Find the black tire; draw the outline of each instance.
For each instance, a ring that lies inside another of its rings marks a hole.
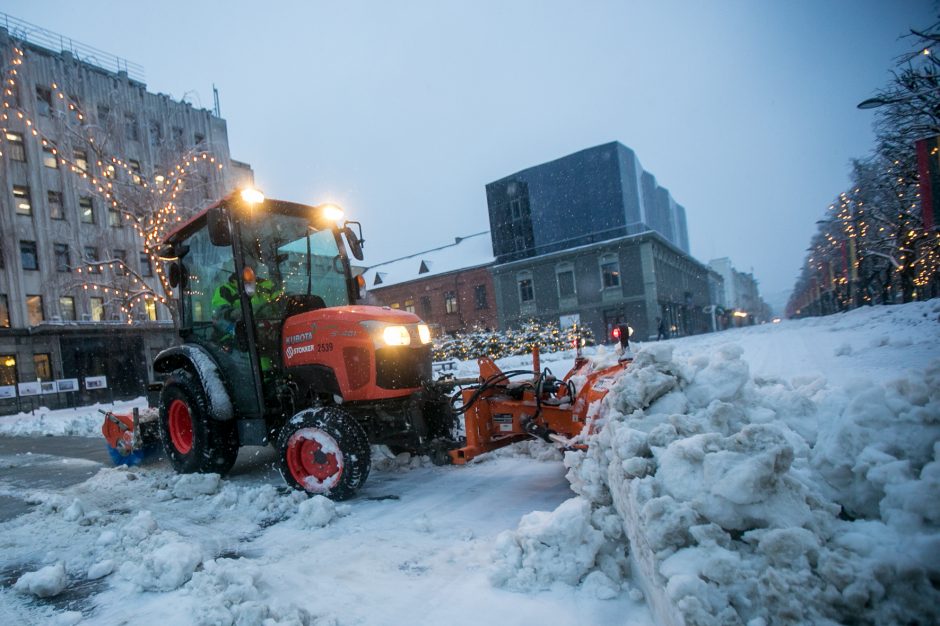
[[[208,399],[200,381],[192,372],[180,369],[172,372],[165,382],[161,393],[160,410],[160,433],[164,449],[175,471],[182,473],[216,473],[224,475],[231,469],[237,457],[238,447],[237,431],[234,419],[223,421],[211,419]]]
[[[365,432],[352,416],[339,408],[325,407],[301,411],[287,422],[279,432],[276,445],[279,455],[279,469],[286,482],[295,489],[303,490],[310,494],[320,494],[335,500],[344,500],[353,496],[365,483],[371,468],[371,449]]]

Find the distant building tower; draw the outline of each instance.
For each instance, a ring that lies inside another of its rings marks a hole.
[[[618,141],[586,149],[549,162],[531,167],[486,185],[486,190],[494,252],[498,264],[653,230],[685,253],[689,252],[684,208],[675,203],[667,189],[657,185],[655,177],[644,171],[633,151]]]

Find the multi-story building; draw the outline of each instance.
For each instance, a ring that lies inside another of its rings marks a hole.
[[[634,152],[617,141],[589,148],[547,163],[532,167],[486,185],[495,262],[493,269],[501,325],[514,325],[528,318],[557,321],[564,325],[576,322],[589,326],[596,337],[607,337],[613,325],[627,321],[640,338],[656,337],[660,322],[671,335],[712,331],[708,269],[690,256],[685,211],[640,163]]]
[[[689,248],[685,209],[674,201],[667,189],[658,185],[655,178],[643,169],[634,152],[617,141],[583,150],[549,162],[531,167],[486,185],[493,249],[498,264],[655,230],[677,248],[688,254]]]
[[[152,289],[160,295],[160,267],[154,255],[145,253],[141,237],[126,213],[146,210],[148,202],[161,202],[162,191],[175,198],[173,204],[149,214],[156,219],[177,220],[252,177],[250,166],[230,159],[226,122],[213,113],[147,90],[140,67],[6,15],[0,33],[0,58],[4,75],[0,145],[0,382],[0,412],[32,404],[29,387],[17,389],[20,383],[44,382],[42,404],[55,406],[78,398],[55,393],[50,381],[78,378],[80,393],[94,399],[104,392],[85,392],[85,377],[107,376],[107,397],[141,395],[151,375],[149,367],[154,354],[174,340],[172,317],[158,296],[132,303],[119,284],[138,278],[137,291]],[[195,157],[206,163],[186,163]]]
[[[656,338],[660,319],[671,336],[711,331],[711,316],[706,309],[710,303],[708,269],[667,241],[658,232],[650,232],[612,239],[492,266],[500,326],[514,326],[528,319],[558,322],[564,327],[576,323],[590,328],[597,339],[609,340],[612,327],[627,322],[634,330],[636,340]]]
[[[709,261],[709,267],[723,278],[723,291],[721,304],[726,309],[728,318],[725,322],[728,325],[740,326],[754,324],[769,321],[769,308],[762,299],[759,292],[758,283],[753,274],[741,272],[734,268],[729,258],[725,257]]]
[[[457,238],[453,243],[395,260],[374,265],[364,273],[369,297],[374,303],[414,312],[430,325],[437,334],[455,332],[472,328],[494,329],[498,327],[498,321],[492,276],[489,270],[493,262],[489,233],[484,232]]]

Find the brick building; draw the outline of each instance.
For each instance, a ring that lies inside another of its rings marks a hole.
[[[435,334],[450,333],[476,326],[491,329],[499,327],[492,277],[489,269],[494,261],[488,231],[464,237],[457,237],[454,243],[372,266],[364,273],[367,289],[367,301],[415,313],[431,326]]]

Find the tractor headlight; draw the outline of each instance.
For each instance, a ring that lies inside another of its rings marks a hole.
[[[385,327],[382,333],[382,338],[387,346],[402,346],[409,345],[411,342],[410,334],[405,326],[396,325]]]
[[[418,324],[417,328],[418,332],[419,338],[422,344],[427,344],[431,342],[431,335],[429,327],[425,324]]]

